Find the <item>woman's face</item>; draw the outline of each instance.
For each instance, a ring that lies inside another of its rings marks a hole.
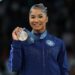
[[[42,13],[41,9],[38,8],[34,9],[35,8],[31,9],[29,16],[29,20],[30,26],[31,26],[33,30],[37,32],[38,30],[38,32],[42,32],[46,30],[46,24],[48,20],[48,19],[47,15],[43,12]]]

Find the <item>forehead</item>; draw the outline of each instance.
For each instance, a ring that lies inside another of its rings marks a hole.
[[[30,15],[47,15],[41,10],[43,9],[37,8],[32,8],[30,11]]]

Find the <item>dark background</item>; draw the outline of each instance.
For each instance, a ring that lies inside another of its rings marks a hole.
[[[29,26],[28,17],[29,10],[32,5],[36,3],[44,3],[45,7],[46,5],[48,9],[48,13],[49,21],[47,25],[47,28],[50,33],[64,40],[65,44],[66,44],[66,48],[68,55],[69,61],[70,71],[70,75],[75,75],[75,25],[74,27],[75,23],[75,4],[74,0],[0,0],[0,75],[15,75],[15,73],[12,73],[8,72],[7,67],[7,61],[9,56],[10,46],[10,45],[12,41],[11,35],[13,30],[16,26],[26,27],[27,29],[31,30],[31,27]]]

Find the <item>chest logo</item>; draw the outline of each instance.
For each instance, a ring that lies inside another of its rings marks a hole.
[[[54,46],[56,44],[54,42],[50,40],[46,40],[46,44],[50,46]]]

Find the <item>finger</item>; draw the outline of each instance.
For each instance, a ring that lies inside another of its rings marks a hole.
[[[19,32],[20,27],[16,27],[13,32],[13,33],[17,35]]]

